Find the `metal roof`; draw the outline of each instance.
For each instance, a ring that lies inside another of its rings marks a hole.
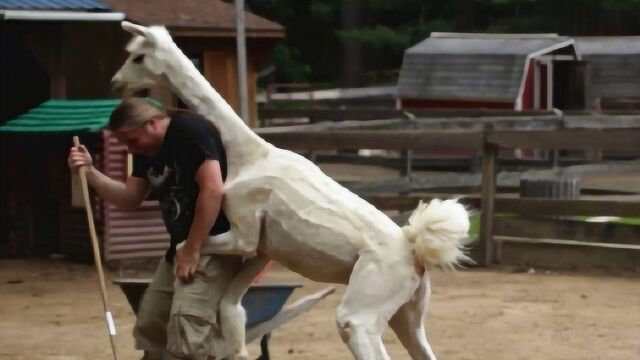
[[[552,34],[512,34],[508,35],[490,34],[435,34],[405,51],[399,79],[398,91],[401,98],[417,98],[514,102],[518,96],[523,78],[526,60],[528,56],[547,53],[559,48],[572,45],[573,39]]]
[[[589,95],[592,99],[606,97],[640,97],[640,36],[624,36],[622,37],[576,37],[576,44],[584,59],[588,62],[591,69],[591,81]]]
[[[609,37],[575,37],[576,45],[581,53],[584,55],[594,55],[599,54],[608,55],[631,54],[640,54],[640,36],[611,36]]]
[[[108,123],[109,117],[114,108],[121,102],[121,99],[89,100],[66,100],[54,99],[45,102],[25,113],[0,125],[0,132],[29,133],[52,133],[78,131],[96,132],[103,128]]]
[[[110,10],[109,6],[101,1],[97,0],[0,0],[0,9],[41,10],[68,10],[72,9],[77,10]]]
[[[510,54],[517,55],[526,55],[570,39],[567,37],[562,37],[555,34],[477,34],[460,34],[434,33],[428,38],[407,50],[406,53],[411,54],[468,54],[479,55],[483,54],[490,55]]]

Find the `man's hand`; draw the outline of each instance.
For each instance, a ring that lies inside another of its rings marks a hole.
[[[68,161],[69,166],[74,173],[77,173],[80,167],[84,166],[91,167],[92,165],[92,160],[91,156],[88,151],[84,145],[81,145],[72,147],[69,154]]]
[[[183,246],[176,250],[176,253],[174,261],[174,270],[176,277],[184,283],[189,283],[193,280],[197,267],[200,258],[200,254],[199,250],[194,249],[190,246],[188,241],[185,241],[184,246]]]

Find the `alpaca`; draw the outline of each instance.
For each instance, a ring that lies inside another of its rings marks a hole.
[[[227,290],[220,303],[221,325],[233,359],[248,358],[244,342],[244,314],[239,301],[253,278],[269,259],[274,259],[291,270],[315,281],[347,284],[347,289],[336,314],[338,331],[355,358],[363,360],[389,359],[381,335],[388,323],[413,359],[436,359],[424,331],[423,321],[430,295],[429,270],[435,266],[453,267],[466,257],[462,251],[469,227],[468,215],[464,207],[454,200],[435,200],[417,207],[406,226],[401,228],[386,215],[330,178],[311,162],[296,153],[277,148],[257,136],[210,85],[175,44],[164,27],[146,27],[123,22],[123,29],[135,35],[127,47],[129,58],[111,80],[115,89],[125,93],[148,87],[160,81],[166,81],[175,93],[194,110],[212,121],[219,131],[228,156],[228,174],[225,184],[224,210],[230,222],[237,246],[253,255]]]

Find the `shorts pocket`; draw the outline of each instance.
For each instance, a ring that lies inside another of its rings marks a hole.
[[[221,352],[220,343],[223,343],[221,334],[216,320],[216,314],[214,310],[205,307],[197,306],[191,304],[178,302],[174,304],[171,312],[171,316],[167,328],[167,350],[176,356],[181,357],[186,357],[196,360],[203,360],[215,358],[216,352]]]

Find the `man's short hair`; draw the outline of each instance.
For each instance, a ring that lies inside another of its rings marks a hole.
[[[108,128],[113,131],[140,126],[152,118],[157,117],[164,117],[168,114],[163,110],[144,99],[138,98],[125,98],[114,110],[111,114],[109,119]]]

